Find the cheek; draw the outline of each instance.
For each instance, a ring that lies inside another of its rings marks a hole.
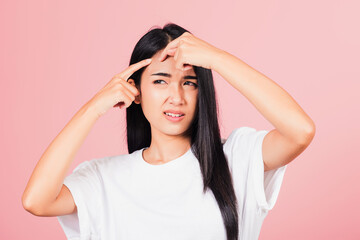
[[[153,114],[157,112],[161,111],[162,97],[162,95],[157,91],[143,91],[141,95],[141,105],[143,109],[144,114],[150,116],[148,117],[152,117],[148,114]]]
[[[142,87],[142,91],[141,95],[145,102],[146,101],[153,99],[155,100],[160,97],[160,91],[159,91],[154,87],[152,83],[148,82],[150,83],[146,82],[148,83],[144,83],[144,85]]]
[[[195,92],[189,93],[188,98],[188,103],[191,107],[193,110],[194,112],[196,107],[197,102],[197,98],[198,94],[197,91]]]

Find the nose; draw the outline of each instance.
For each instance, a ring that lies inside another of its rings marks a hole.
[[[184,102],[184,91],[182,87],[178,84],[173,84],[169,89],[171,90],[169,91],[170,97],[170,103],[174,104],[175,105],[183,104]]]

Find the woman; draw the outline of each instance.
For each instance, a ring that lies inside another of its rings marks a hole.
[[[178,25],[168,23],[163,29],[157,28],[146,33],[135,46],[128,68],[117,75],[87,103],[81,108],[50,145],[37,164],[22,197],[24,209],[38,216],[58,216],[59,221],[69,239],[258,239],[263,220],[275,203],[287,165],[309,145],[315,134],[314,123],[288,94],[272,81],[232,55],[205,42]],[[64,178],[75,155],[94,123],[112,107],[126,108],[127,120],[127,137],[129,154],[95,159],[79,164],[72,174]],[[251,102],[276,128],[271,131],[258,131],[249,127],[241,127],[233,130],[227,140],[221,139],[217,117],[217,106],[211,69],[216,71]]]

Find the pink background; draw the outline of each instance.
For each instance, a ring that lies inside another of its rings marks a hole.
[[[160,1],[88,1],[1,1],[0,8],[1,41],[0,48],[1,112],[0,137],[2,155],[0,173],[1,194],[0,239],[66,239],[56,217],[36,217],[25,211],[21,203],[21,196],[36,164],[47,147],[76,112],[83,105],[115,75],[127,67],[131,52],[139,38],[155,25],[162,27],[169,22],[174,22],[186,28],[200,38],[235,55],[282,86],[300,105],[316,124],[317,132],[312,144],[288,166],[277,203],[266,218],[259,239],[360,239],[360,233],[360,197],[358,181],[360,163],[359,152],[359,100],[358,95],[360,87],[359,48],[359,1],[310,0],[300,1],[275,0],[271,1]],[[96,123],[74,160],[68,174],[82,161],[112,155],[127,153],[124,136],[125,110],[112,109]],[[249,102],[214,71],[219,103],[222,135],[226,138],[233,128],[243,126],[270,130],[274,127]]]

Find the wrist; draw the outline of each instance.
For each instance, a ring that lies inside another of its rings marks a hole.
[[[98,119],[102,114],[99,112],[95,104],[94,105],[92,101],[90,101],[86,103],[82,108],[82,112],[90,117]]]
[[[212,60],[211,65],[211,69],[217,72],[218,72],[219,65],[223,64],[225,58],[228,53],[226,51],[219,49],[218,48],[211,58]]]

